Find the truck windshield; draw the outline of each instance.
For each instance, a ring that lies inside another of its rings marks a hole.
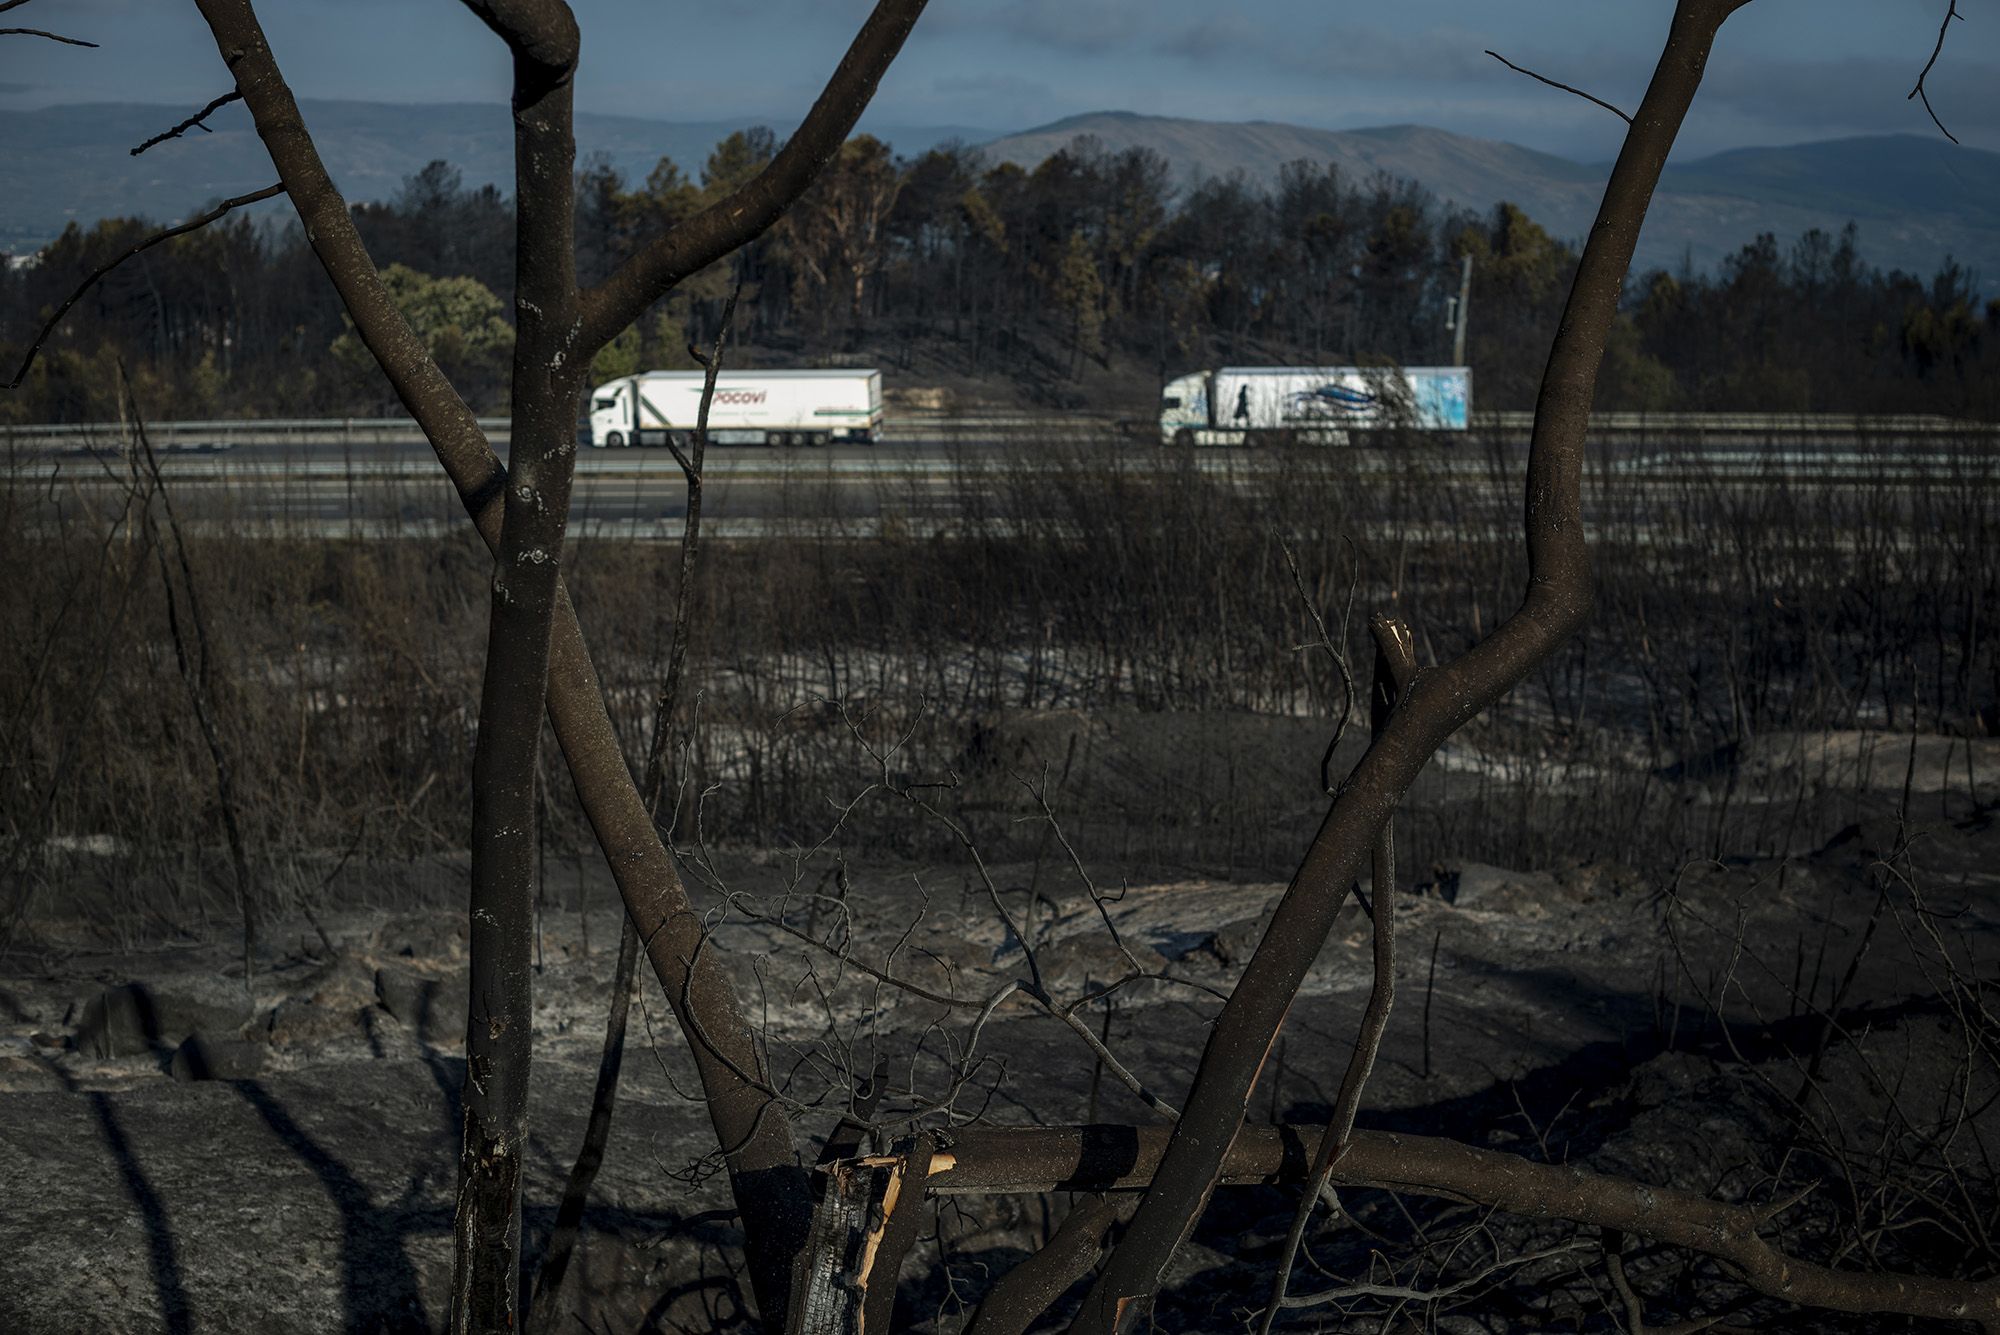
[[[1177,409],[1182,406],[1182,401],[1180,397],[1168,395],[1170,396],[1163,396],[1162,403],[1162,408],[1168,410]]]
[[[618,407],[618,400],[614,397],[598,397],[593,400],[593,410],[599,410],[612,409]]]

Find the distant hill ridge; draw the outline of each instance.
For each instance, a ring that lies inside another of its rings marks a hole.
[[[1668,165],[1634,259],[1637,267],[1675,267],[1688,256],[1698,268],[1708,268],[1767,230],[1786,243],[1813,226],[1835,233],[1850,220],[1857,222],[1863,256],[1872,264],[1930,275],[1948,254],[1980,273],[1988,291],[2000,290],[2000,154],[1956,146],[1938,136],[1892,135],[1827,140],[1786,147],[1744,148]],[[1085,134],[1111,152],[1142,146],[1165,156],[1183,181],[1241,173],[1250,181],[1269,184],[1284,163],[1301,159],[1331,162],[1360,182],[1379,172],[1419,181],[1441,200],[1481,211],[1504,199],[1516,203],[1552,233],[1574,239],[1588,233],[1609,164],[1589,165],[1507,143],[1411,125],[1332,131],[1272,122],[1217,122],[1103,112],[1075,116],[983,144],[988,157],[1031,167]]]
[[[1638,266],[1713,265],[1765,230],[1788,242],[1811,226],[1835,232],[1852,218],[1868,262],[1929,275],[1948,254],[1979,273],[1988,291],[2000,291],[2000,154],[1954,146],[1937,136],[1897,135],[1830,140],[1785,147],[1740,149],[1669,165],[1639,245]],[[1412,125],[1332,131],[1274,122],[1218,122],[1100,111],[1001,137],[964,127],[863,124],[907,157],[951,138],[979,144],[990,159],[1033,166],[1084,134],[1110,150],[1146,147],[1168,159],[1181,181],[1236,173],[1267,185],[1286,161],[1330,161],[1360,181],[1378,172],[1416,180],[1442,200],[1479,211],[1509,199],[1558,236],[1577,239],[1587,232],[1607,169],[1511,144]],[[0,247],[20,252],[45,244],[68,222],[132,213],[162,220],[184,217],[208,200],[254,189],[270,181],[270,165],[242,107],[228,106],[210,119],[216,133],[167,142],[134,159],[128,149],[185,116],[187,108],[118,103],[73,105],[0,114]],[[511,131],[505,107],[474,104],[411,105],[310,99],[302,106],[335,179],[355,202],[391,198],[405,178],[436,158],[454,162],[470,185],[511,182]],[[716,141],[759,120],[672,122],[579,113],[579,156],[602,152],[628,179],[641,180],[663,154],[695,177]]]
[[[191,133],[132,158],[130,148],[185,118],[190,108],[126,103],[66,104],[32,111],[0,111],[0,249],[29,250],[47,243],[71,220],[87,224],[103,217],[139,215],[162,221],[188,216],[206,202],[269,185],[273,169],[246,110],[237,103],[208,118],[213,134]],[[439,158],[460,168],[469,187],[493,182],[512,192],[512,118],[504,105],[454,103],[422,105],[307,99],[300,106],[329,170],[352,203],[392,199],[406,178]],[[576,123],[579,161],[601,153],[630,181],[642,182],[663,155],[671,158],[695,180],[716,143],[735,131],[770,122],[756,118],[683,123],[579,112]],[[864,122],[864,127],[908,153],[919,153],[947,138],[989,138],[990,131],[951,126],[899,126]]]

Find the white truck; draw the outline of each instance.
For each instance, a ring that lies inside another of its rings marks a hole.
[[[1469,423],[1471,371],[1464,367],[1343,367],[1232,367],[1183,375],[1170,382],[1162,392],[1160,427],[1162,444],[1203,445],[1241,445],[1288,442],[1346,444],[1349,430],[1404,427],[1428,430],[1464,431]]]
[[[873,444],[881,429],[883,408],[881,372],[873,368],[722,372],[709,409],[708,438],[714,444],[822,445],[835,441]],[[671,433],[690,433],[697,422],[704,381],[703,372],[650,371],[608,382],[592,391],[589,416],[591,445],[598,448],[642,445]]]

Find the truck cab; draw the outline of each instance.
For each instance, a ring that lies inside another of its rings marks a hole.
[[[592,396],[589,411],[590,430],[589,439],[594,446],[621,447],[635,440],[634,434],[638,386],[636,376],[597,387]]]
[[[1162,444],[1192,444],[1196,433],[1207,430],[1211,426],[1210,405],[1210,373],[1198,372],[1179,377],[1169,382],[1162,391],[1160,423]]]

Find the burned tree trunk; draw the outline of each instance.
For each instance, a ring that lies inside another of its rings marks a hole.
[[[557,564],[565,519],[575,403],[592,356],[677,283],[766,231],[805,190],[843,142],[926,5],[924,0],[879,0],[801,127],[767,167],[738,190],[654,239],[605,283],[584,293],[575,289],[567,217],[573,24],[561,0],[466,0],[513,48],[516,70],[517,184],[551,194],[522,204],[519,270],[523,325],[516,358],[514,457],[534,470],[519,482],[501,465],[468,407],[397,310],[321,160],[249,0],[196,0],[315,250],[355,327],[406,408],[424,430],[480,532],[497,557],[493,644],[520,637],[488,671],[481,713],[506,702],[505,736],[482,737],[476,822],[486,844],[473,894],[481,906],[525,902],[517,850],[532,846],[532,736],[541,724],[530,690],[541,691],[578,793],[650,962],[690,1044],[746,1227],[752,1284],[766,1313],[786,1310],[791,1267],[812,1208],[788,1118],[765,1077],[755,1037],[660,838],[620,748]],[[474,1030],[488,1029],[475,1056],[496,1121],[481,1117],[482,1134],[507,1125],[525,1090],[526,1071],[499,1073],[498,1066],[524,1060],[527,1012],[509,978],[526,937],[519,923],[506,918],[479,925],[490,934],[475,976]],[[512,1169],[500,1166],[476,1173],[473,1197],[491,1206],[506,1194],[498,1185]]]
[[[532,1043],[532,954],[537,863],[536,770],[575,454],[577,410],[589,357],[579,355],[573,232],[572,84],[580,36],[562,0],[475,0],[470,6],[504,39],[513,56],[516,187],[516,339],[512,375],[513,431],[500,546],[492,579],[488,646],[473,767],[467,1057],[451,1324],[459,1332],[518,1329],[521,1181]]]

